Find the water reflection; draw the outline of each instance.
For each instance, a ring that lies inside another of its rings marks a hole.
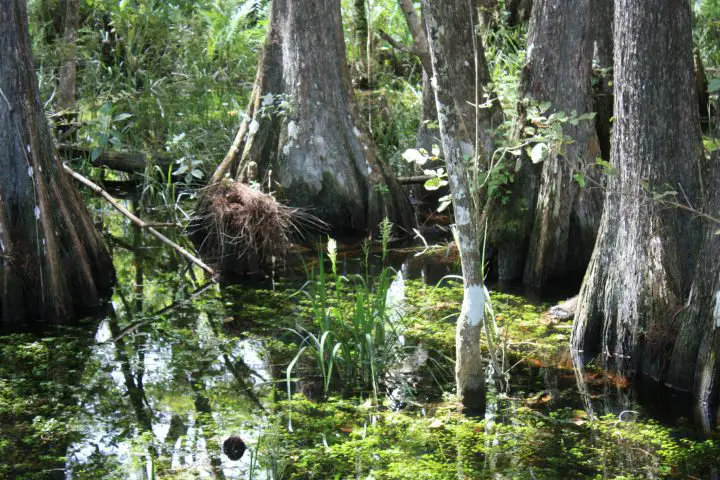
[[[78,366],[66,359],[56,363],[56,379],[83,384],[78,401],[81,408],[72,418],[80,435],[69,442],[65,472],[67,478],[87,479],[108,478],[149,479],[157,476],[196,477],[224,479],[249,478],[267,478],[257,470],[258,442],[273,442],[271,419],[278,399],[285,396],[283,383],[287,359],[281,356],[284,349],[283,326],[299,312],[287,293],[297,290],[295,285],[282,294],[265,289],[209,285],[184,273],[184,266],[166,274],[155,262],[163,262],[162,252],[121,257],[118,269],[125,282],[120,285],[112,312],[98,325],[94,343],[84,340],[86,364]],[[491,387],[485,415],[486,451],[491,453],[482,457],[458,441],[458,469],[460,473],[467,458],[483,464],[486,472],[494,472],[519,462],[501,448],[508,437],[500,425],[518,425],[519,412],[529,409],[554,427],[549,414],[566,408],[578,412],[573,420],[580,424],[610,413],[639,410],[669,424],[678,424],[680,418],[692,418],[691,404],[676,394],[649,389],[650,385],[630,384],[625,376],[588,369],[574,356],[537,360],[523,359],[511,371],[511,383],[503,392]],[[433,285],[446,275],[458,272],[451,254],[432,262],[406,254],[386,298],[390,321],[401,326],[413,306],[408,291],[411,278],[420,278]],[[395,409],[424,401],[401,390],[400,385],[414,385],[421,381],[432,353],[423,345],[417,345],[392,374],[401,380],[386,379]],[[229,435],[240,435],[251,448],[239,461],[230,461],[222,452],[222,444]],[[268,453],[264,460],[278,472],[288,460],[280,446]],[[563,449],[559,439],[548,438],[548,445]],[[342,268],[352,272],[352,261]],[[522,359],[508,358],[510,365]],[[531,479],[532,470],[522,470]],[[632,462],[631,455],[621,461]]]

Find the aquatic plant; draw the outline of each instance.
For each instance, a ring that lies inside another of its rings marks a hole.
[[[331,269],[330,280],[325,266],[324,255],[320,253],[317,271],[310,269],[310,278],[301,291],[309,300],[313,317],[312,322],[315,331],[299,325],[289,330],[300,338],[300,349],[286,370],[287,394],[291,395],[292,373],[306,351],[313,360],[322,378],[323,394],[327,395],[333,385],[340,386],[346,391],[371,392],[377,405],[381,380],[402,361],[410,347],[404,345],[402,334],[404,328],[401,322],[391,319],[392,309],[388,307],[387,297],[394,271],[385,266],[375,280],[368,272],[370,260],[369,248],[366,243],[364,250],[365,275],[340,276],[337,272],[337,243],[330,238],[327,248]],[[387,258],[392,225],[386,218],[380,226],[383,265]]]

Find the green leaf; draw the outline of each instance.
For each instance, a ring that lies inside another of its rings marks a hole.
[[[113,118],[113,121],[116,122],[122,121],[132,117],[134,115],[127,113],[122,113],[117,115],[116,114]]]
[[[91,157],[91,162],[93,162],[99,158],[102,152],[102,148],[94,148],[91,152],[90,159]]]
[[[584,188],[586,183],[584,174],[580,172],[574,174],[573,179],[577,182],[580,187],[580,188]]]
[[[443,181],[439,178],[436,178],[438,177],[427,180],[424,185],[425,189],[430,190],[428,191],[433,191],[437,190],[443,186]],[[447,183],[446,181],[445,184]]]
[[[204,177],[204,173],[202,171],[198,169],[195,169],[191,171],[191,175],[196,178],[198,179],[202,179]]]
[[[186,164],[182,164],[178,169],[171,173],[174,175],[181,175],[188,171],[188,167]]]

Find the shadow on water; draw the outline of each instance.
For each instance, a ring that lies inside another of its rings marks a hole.
[[[297,351],[297,341],[287,331],[303,312],[296,292],[308,276],[302,272],[252,285],[208,285],[169,253],[116,221],[108,226],[113,236],[132,239],[113,253],[120,281],[109,312],[99,323],[49,334],[0,336],[2,351],[0,413],[0,478],[140,479],[161,478],[284,478],[291,450],[295,458],[314,451],[329,452],[345,437],[358,442],[367,440],[377,418],[374,414],[349,429],[351,407],[341,402],[342,409],[307,416],[322,426],[335,421],[333,433],[300,429],[290,439],[280,400],[285,399],[286,368]],[[511,478],[502,475],[518,470],[522,478],[564,478],[541,473],[543,448],[555,448],[547,432],[555,432],[562,441],[592,450],[605,443],[593,440],[596,430],[578,431],[584,423],[611,413],[624,421],[649,417],[674,428],[673,435],[694,439],[689,398],[639,383],[632,385],[625,377],[587,369],[561,349],[543,357],[524,350],[509,356],[511,386],[502,392],[491,388],[483,423],[454,435],[482,435],[480,448],[457,439],[457,453],[442,453],[446,463],[456,462],[467,478]],[[456,280],[441,282],[448,289],[417,292],[420,284],[435,285],[460,271],[456,253],[449,247],[430,257],[416,257],[417,250],[397,251],[389,259],[399,273],[389,290],[390,322],[402,323],[424,297],[439,296],[420,314],[439,317],[418,329],[411,325],[401,341],[417,342],[415,351],[385,379],[390,405],[421,422],[444,402],[442,392],[452,391],[452,375],[433,379],[432,361],[451,367],[453,323],[462,293]],[[530,300],[500,297],[497,312],[510,318],[510,304],[531,326],[548,301],[547,292]],[[510,447],[499,448],[527,428],[549,443],[523,457]],[[242,437],[250,450],[234,462],[222,453],[223,441],[233,434]],[[365,273],[361,253],[351,250],[340,255],[340,274]],[[444,437],[430,447],[414,443],[404,456],[423,458],[437,453],[448,439]],[[379,464],[373,451],[355,466],[367,476],[369,465]],[[551,338],[567,336],[565,325],[547,329]],[[552,291],[552,300],[572,297],[572,289]],[[304,402],[299,410],[324,409],[323,402]],[[445,427],[437,420],[424,428],[429,436]],[[306,255],[302,263],[309,269],[317,259]],[[536,466],[520,468],[516,455]],[[591,466],[582,466],[572,472],[595,472]],[[547,464],[546,471],[564,471],[559,466]],[[456,418],[458,428],[473,420]],[[302,426],[302,410],[296,424]],[[413,391],[402,390],[409,383]]]

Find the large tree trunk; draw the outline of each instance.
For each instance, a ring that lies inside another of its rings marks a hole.
[[[580,171],[587,177],[599,151],[593,121],[580,121],[577,125],[565,124],[563,134],[571,137],[574,142],[561,146],[550,146],[550,153],[544,162],[524,275],[525,283],[539,287],[548,279],[572,271],[578,271],[586,266],[593,249],[602,206],[600,189],[580,188],[574,177]],[[591,76],[593,49],[591,0],[574,0],[570,3],[560,0],[537,0],[533,8],[528,43],[528,54],[521,87],[524,96],[538,103],[551,102],[550,113],[557,112],[584,114],[592,111]]]
[[[484,291],[481,260],[481,238],[476,227],[479,205],[472,190],[472,178],[466,163],[466,154],[473,151],[476,137],[481,141],[480,157],[486,158],[487,152],[492,152],[492,142],[486,132],[493,127],[494,110],[476,110],[474,106],[478,90],[489,83],[489,75],[481,42],[476,37],[477,11],[462,0],[424,0],[423,5],[432,59],[433,80],[441,134],[455,216],[455,223],[465,287],[462,309],[457,321],[456,344],[456,375],[457,393],[461,396],[464,406],[471,410],[483,410],[485,402],[485,378],[480,343],[484,319]]]
[[[716,414],[720,405],[720,261],[720,224],[706,219],[704,227],[702,245],[698,255],[690,297],[684,310],[678,315],[679,331],[672,355],[667,381],[673,387],[685,390],[691,390],[697,399],[697,405],[705,430],[711,430],[717,422]],[[703,170],[704,190],[707,196],[703,210],[706,214],[717,218],[720,211],[720,151],[715,151]],[[720,128],[716,128],[716,136],[720,136]]]
[[[26,8],[24,0],[3,0],[0,10],[0,153],[0,169],[3,173],[0,184],[0,324],[10,327],[37,320],[63,322],[100,304],[101,300],[109,291],[115,277],[111,261],[99,235],[56,155],[40,101],[30,50]]]
[[[270,24],[262,59],[260,64],[248,120],[241,129],[233,149],[241,156],[238,177],[247,181],[247,172],[257,166],[259,180],[273,179],[279,196],[285,199],[294,207],[301,207],[328,223],[334,232],[339,234],[363,232],[375,228],[385,215],[401,228],[413,225],[413,215],[408,201],[389,168],[376,156],[376,151],[355,108],[346,59],[339,0],[310,0],[303,2],[276,0],[272,5]],[[214,178],[234,163],[232,150]]]
[[[701,154],[700,128],[694,88],[690,8],[688,2],[677,0],[663,0],[652,4],[630,0],[615,0],[614,60],[615,66],[615,117],[613,137],[612,161],[617,173],[609,176],[602,221],[595,250],[582,287],[571,340],[573,348],[584,351],[585,357],[601,354],[603,365],[609,365],[627,359],[636,369],[659,379],[667,369],[678,325],[676,313],[681,309],[689,284],[689,271],[693,266],[695,238],[688,214],[659,202],[652,196],[672,190],[678,192],[678,200],[694,203],[697,189],[697,167]]]

